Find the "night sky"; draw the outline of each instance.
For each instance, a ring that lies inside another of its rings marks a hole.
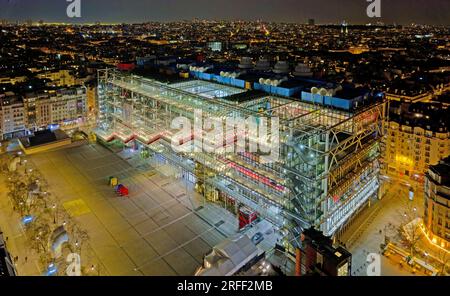
[[[23,21],[28,19],[52,22],[94,22],[98,21],[115,23],[124,22],[132,22],[186,20],[190,20],[194,18],[224,20],[255,20],[304,23],[309,18],[315,18],[317,23],[337,23],[345,20],[350,23],[367,23],[379,20],[387,23],[408,24],[412,23],[442,25],[450,25],[450,0],[382,0],[382,19],[369,19],[366,14],[366,8],[368,4],[366,0],[82,0],[82,19],[71,19],[66,16],[66,8],[69,3],[65,0],[0,0],[0,19],[7,19],[11,21]]]

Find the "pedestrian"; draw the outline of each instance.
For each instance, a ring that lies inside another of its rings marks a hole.
[[[28,257],[25,257],[25,263],[27,263]]]
[[[6,238],[6,242],[8,242],[9,237],[7,235]]]

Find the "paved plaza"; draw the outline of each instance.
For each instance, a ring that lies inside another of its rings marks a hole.
[[[423,193],[417,184],[416,191],[417,193],[412,202],[409,198],[409,185],[396,179],[390,179],[388,185],[389,190],[381,201],[378,201],[360,217],[354,222],[352,227],[347,231],[343,239],[352,255],[352,268],[354,275],[361,276],[367,275],[367,268],[368,264],[367,259],[369,253],[380,253],[381,249],[381,245],[385,242],[385,234],[388,238],[398,236],[398,230],[401,224],[407,222],[403,216],[405,212],[415,208],[418,216],[423,215]],[[391,260],[383,256],[381,258],[381,274],[387,276],[414,275],[400,266],[399,262]]]
[[[100,274],[111,275],[193,275],[195,271],[202,263],[203,256],[213,247],[237,230],[237,219],[220,207],[193,201],[186,194],[190,189],[181,181],[152,170],[148,167],[135,167],[129,162],[99,145],[85,145],[85,146],[40,154],[28,157],[42,173],[50,185],[50,191],[58,197],[60,203],[89,234],[92,252],[81,250],[82,259],[99,261]],[[130,189],[130,197],[119,197],[107,183],[110,176],[118,177],[121,183]]]

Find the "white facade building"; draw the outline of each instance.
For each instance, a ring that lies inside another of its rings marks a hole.
[[[27,94],[24,100],[26,109],[27,121],[27,128],[30,130],[42,129],[54,124],[64,126],[77,125],[80,121],[84,120],[87,114],[87,106],[86,89],[83,87],[73,87],[75,88],[61,89],[56,91],[52,91],[37,93],[33,93]]]
[[[25,127],[24,106],[23,101],[17,96],[11,92],[7,92],[7,93],[0,95],[0,139],[2,140],[9,139],[23,135],[25,132]]]

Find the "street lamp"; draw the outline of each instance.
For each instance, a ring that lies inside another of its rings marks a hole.
[[[384,240],[386,246],[388,244],[388,240],[387,229],[388,225],[385,225],[384,228]]]
[[[57,222],[56,220],[57,218],[57,206],[55,203],[52,208],[54,212],[54,224],[58,223]]]
[[[91,271],[94,272],[96,270],[97,275],[100,276],[100,267],[96,268],[95,267],[93,264],[91,267]]]
[[[38,243],[38,253],[42,252],[41,251],[40,237],[38,236],[36,236],[36,240]]]
[[[81,244],[77,241],[79,240],[76,240],[75,245],[76,248],[79,256],[81,257]]]

